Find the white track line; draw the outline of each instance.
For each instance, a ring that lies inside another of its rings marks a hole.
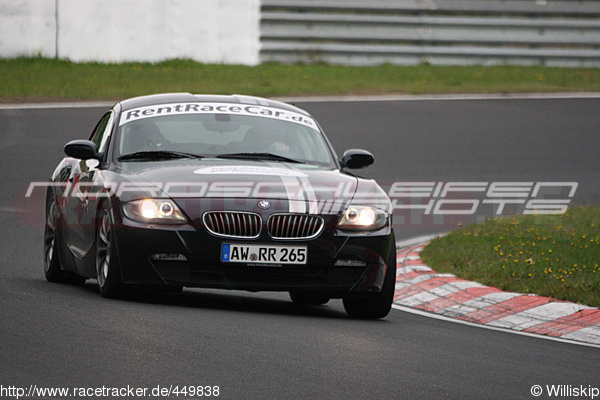
[[[327,96],[305,97],[286,97],[272,98],[275,100],[286,102],[362,102],[385,101],[435,101],[490,100],[539,99],[590,99],[600,98],[600,93],[590,92],[584,92],[570,93],[508,93],[504,94],[500,93],[482,94],[439,94],[411,95],[384,95],[362,96]]]

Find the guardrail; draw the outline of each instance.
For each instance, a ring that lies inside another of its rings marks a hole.
[[[447,65],[488,65],[507,64],[600,67],[600,1],[584,0],[559,1],[547,0],[361,0],[262,0],[260,62],[276,61],[287,63],[303,62],[308,63],[321,62],[350,65],[373,65],[385,63],[412,65],[424,63]]]

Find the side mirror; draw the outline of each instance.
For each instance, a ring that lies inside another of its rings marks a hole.
[[[79,159],[84,160],[95,158],[98,154],[98,149],[95,143],[87,140],[75,140],[65,144],[64,151],[67,156]]]
[[[342,166],[351,169],[358,169],[368,167],[374,163],[374,159],[373,155],[369,152],[365,150],[357,149],[351,149],[344,152],[341,160]]]

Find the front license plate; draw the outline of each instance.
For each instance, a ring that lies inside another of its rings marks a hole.
[[[230,244],[222,243],[221,262],[242,263],[271,264],[299,264],[303,265],[307,263],[307,246],[288,246],[266,245],[252,245]]]

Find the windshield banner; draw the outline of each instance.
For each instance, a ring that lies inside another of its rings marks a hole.
[[[187,114],[223,114],[252,116],[259,117],[276,119],[299,124],[317,129],[317,125],[313,119],[308,116],[298,113],[282,109],[257,105],[251,105],[231,103],[174,103],[141,107],[125,111],[122,113],[119,124],[121,126],[127,123],[147,118],[165,116]]]

